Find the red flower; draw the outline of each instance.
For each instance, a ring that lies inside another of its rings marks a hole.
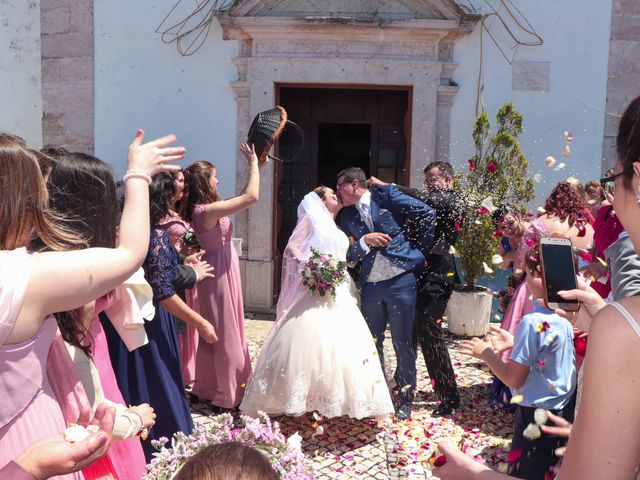
[[[456,232],[460,232],[461,230],[461,226],[460,222],[455,222],[455,228]]]
[[[491,173],[495,173],[497,166],[496,162],[491,162],[486,166],[487,170]]]
[[[528,238],[525,242],[528,247],[531,248],[535,247],[537,242],[533,239],[532,238]]]
[[[476,170],[475,160],[474,159],[470,159],[468,160],[469,164],[469,169],[472,170]]]
[[[534,215],[534,213],[530,211],[529,210],[526,214],[527,217],[533,217]]]
[[[482,207],[478,209],[477,208],[477,213],[481,215],[490,213],[490,212],[486,207]]]
[[[499,238],[504,236],[503,232],[500,230],[495,230],[492,234],[494,237]]]
[[[584,252],[580,254],[581,259],[588,263],[591,263],[593,260],[593,256],[591,253],[587,252]]]
[[[544,475],[544,480],[554,480],[554,476],[549,472],[545,472]]]
[[[516,449],[512,449],[509,453],[507,459],[506,458],[507,463],[514,463],[519,459],[522,454],[522,450]]]
[[[433,465],[436,467],[440,467],[444,465],[445,464],[447,460],[445,455],[439,455],[435,460]]]

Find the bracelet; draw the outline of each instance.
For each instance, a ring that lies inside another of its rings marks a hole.
[[[141,172],[127,172],[123,177],[123,182],[125,182],[129,179],[134,178],[138,178],[143,179],[150,185],[152,182],[152,178],[148,174]]]
[[[140,421],[141,427],[137,433],[136,435],[143,441],[147,439],[149,434],[149,428],[145,426],[141,416],[136,412],[128,411],[128,413],[137,416]]]

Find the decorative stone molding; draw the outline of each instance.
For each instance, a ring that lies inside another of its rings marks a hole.
[[[41,26],[42,87],[43,109],[43,144],[57,144],[75,151],[92,153],[94,149],[94,77],[93,0],[40,0]]]
[[[638,94],[638,78],[640,74],[640,57],[637,53],[640,46],[640,4],[635,0],[615,0],[612,5],[611,32],[609,51],[607,94],[605,113],[602,168],[603,172],[614,166],[616,159],[616,153],[615,142],[620,118],[627,106]]]
[[[411,91],[410,158],[410,178],[413,185],[421,184],[423,165],[439,158],[448,158],[451,102],[458,88],[449,84],[456,66],[453,62],[453,45],[457,39],[470,33],[479,17],[467,15],[453,0],[392,1],[366,1],[348,0],[323,2],[323,11],[316,10],[315,3],[307,1],[247,0],[239,2],[230,12],[218,15],[225,38],[240,41],[240,55],[235,61],[239,79],[232,83],[238,106],[238,143],[245,141],[250,121],[256,113],[274,107],[278,84],[313,85],[347,85],[351,88],[409,87]],[[247,256],[241,257],[245,306],[254,311],[267,311],[273,307],[273,240],[272,229],[274,190],[273,165],[268,165],[262,170],[260,202],[236,219],[236,235],[245,238]],[[237,158],[237,185],[244,185],[246,173],[242,158]]]

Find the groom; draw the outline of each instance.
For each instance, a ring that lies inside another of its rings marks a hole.
[[[361,287],[362,310],[377,347],[382,366],[384,365],[383,344],[386,327],[390,322],[393,346],[397,357],[396,379],[400,402],[395,415],[400,421],[410,418],[416,383],[415,349],[413,340],[416,297],[416,278],[424,269],[425,259],[420,250],[428,251],[433,241],[435,213],[433,209],[424,203],[400,192],[394,184],[368,190],[366,176],[360,168],[350,167],[337,174],[336,193],[345,207],[340,220],[340,226],[352,241],[347,254],[347,262],[361,261],[360,279]],[[423,245],[414,245],[410,243],[403,228],[407,220],[422,227],[423,235],[419,238]]]

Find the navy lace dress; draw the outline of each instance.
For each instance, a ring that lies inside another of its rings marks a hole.
[[[159,228],[153,228],[151,234],[150,246],[143,265],[145,276],[153,291],[156,314],[152,322],[145,322],[146,332],[149,340],[148,344],[133,351],[129,352],[108,320],[102,319],[107,336],[113,367],[124,399],[130,406],[148,402],[154,409],[157,415],[156,422],[147,441],[142,442],[147,461],[152,460],[152,454],[156,451],[151,445],[150,440],[164,437],[171,438],[174,433],[180,431],[190,434],[193,428],[192,419],[184,391],[174,317],[160,305],[161,301],[176,294],[171,283],[176,271],[177,261],[176,254],[165,231]]]

